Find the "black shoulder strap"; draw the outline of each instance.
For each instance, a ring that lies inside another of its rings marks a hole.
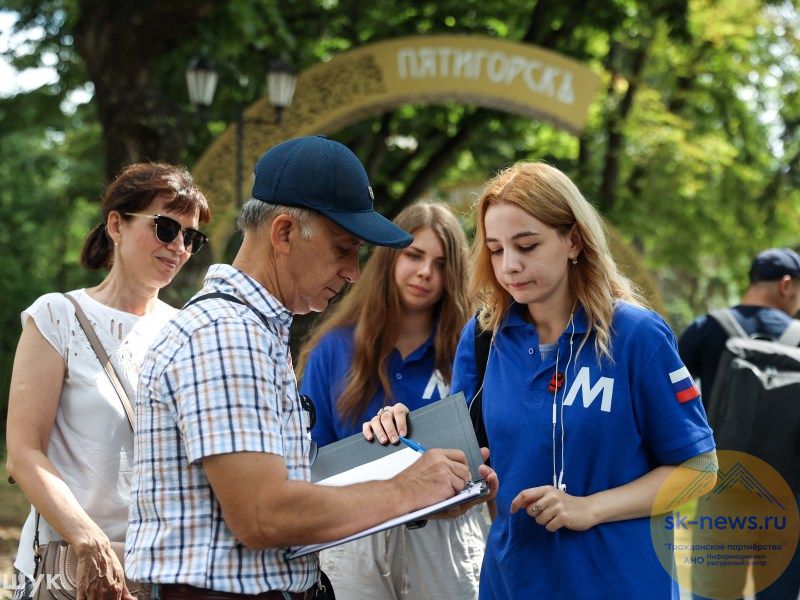
[[[223,299],[246,306],[252,310],[266,326],[269,326],[269,322],[266,316],[265,316],[251,305],[234,295],[222,292],[213,292],[193,298],[183,306],[183,309],[187,308],[192,305],[204,300],[214,298],[218,298]]]
[[[482,329],[479,323],[476,320],[475,337],[474,341],[475,355],[476,371],[478,375],[478,381],[482,382],[485,375],[491,343],[492,335],[491,331]]]
[[[469,411],[478,442],[480,447],[489,447],[483,416],[482,401],[483,383],[489,355],[492,338],[492,332],[481,328],[479,323],[476,318],[475,336],[474,339],[474,348],[476,372],[477,376],[476,381],[479,387],[477,392],[469,405]]]

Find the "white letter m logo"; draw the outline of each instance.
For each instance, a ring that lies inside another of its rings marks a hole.
[[[434,390],[438,389],[440,399],[443,399],[449,395],[449,387],[438,370],[434,370],[423,393],[422,398],[428,400],[432,398]]]
[[[611,412],[614,378],[601,377],[595,385],[591,388],[590,377],[590,372],[588,367],[582,367],[579,371],[577,376],[570,388],[564,403],[565,407],[572,405],[580,388],[584,408],[588,408],[599,394],[602,393],[601,410],[605,412]]]

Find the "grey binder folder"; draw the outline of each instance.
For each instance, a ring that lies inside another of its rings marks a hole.
[[[462,450],[466,455],[473,481],[483,480],[478,473],[478,468],[483,462],[478,444],[469,415],[464,393],[460,392],[411,412],[408,417],[409,430],[407,436],[422,444],[425,448],[454,448]],[[320,448],[316,459],[311,468],[311,481],[316,482],[371,461],[376,460],[405,448],[404,444],[390,445],[382,445],[376,441],[368,442],[362,434],[358,433],[352,436]]]

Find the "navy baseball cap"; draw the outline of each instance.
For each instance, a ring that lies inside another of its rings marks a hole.
[[[325,216],[346,231],[364,241],[381,246],[400,248],[408,246],[413,240],[412,236],[375,211],[373,207],[374,196],[365,169],[354,153],[341,143],[319,136],[307,136],[288,140],[271,148],[257,161],[254,171],[253,198],[267,203],[311,209]]]
[[[772,281],[781,279],[788,274],[791,278],[800,279],[800,255],[794,251],[788,248],[773,248],[764,251],[758,254],[753,261],[749,274],[751,282],[766,281]]]

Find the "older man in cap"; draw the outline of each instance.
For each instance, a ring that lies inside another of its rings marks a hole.
[[[319,576],[316,554],[288,561],[289,546],[327,541],[347,536],[388,519],[447,498],[460,491],[470,477],[464,454],[456,450],[430,450],[392,480],[337,487],[309,483],[310,450],[309,415],[298,396],[288,343],[292,315],[324,310],[332,298],[359,276],[358,250],[364,242],[399,248],[411,243],[411,236],[374,211],[367,174],[354,154],[338,142],[317,136],[289,140],[269,150],[256,164],[252,198],[245,204],[237,221],[245,239],[232,265],[211,265],[203,288],[162,332],[145,359],[139,384],[136,412],[135,462],[125,571],[132,580],[154,583],[154,594],[166,600],[184,598],[310,598]],[[481,473],[490,481],[490,499],[497,491],[497,477],[484,465]]]
[[[749,274],[750,285],[738,305],[731,307],[732,314],[747,334],[778,340],[792,321],[792,317],[800,310],[800,255],[788,248],[773,248],[759,253],[753,260]],[[679,342],[679,353],[692,375],[700,379],[703,402],[706,407],[710,398],[719,361],[728,336],[721,324],[707,314],[695,319],[681,336]]]

